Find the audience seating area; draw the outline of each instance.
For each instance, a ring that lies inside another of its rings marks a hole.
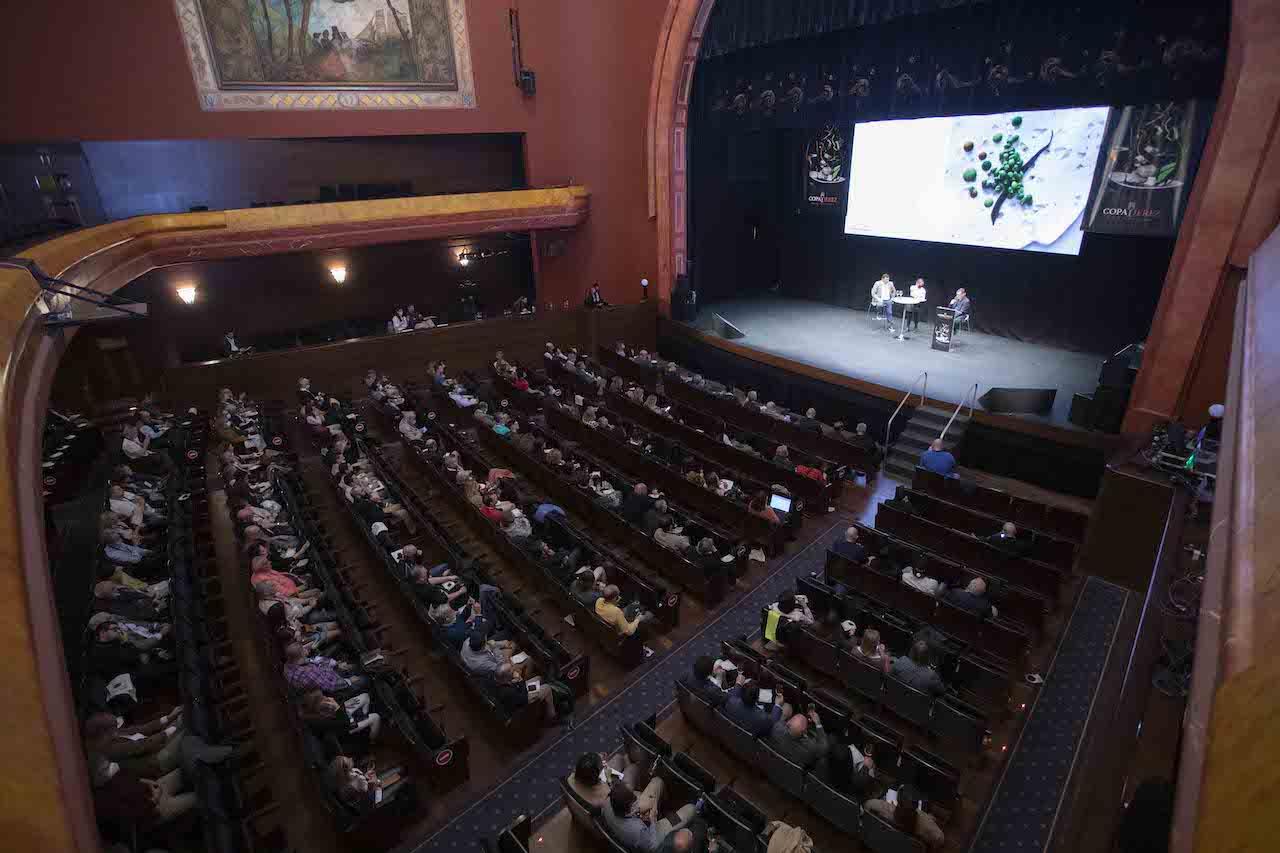
[[[574,726],[576,705],[592,704],[596,670],[606,662],[625,677],[686,628],[681,612],[707,613],[754,586],[758,561],[783,555],[801,530],[814,530],[849,489],[874,488],[885,499],[836,532],[822,566],[760,611],[758,631],[720,643],[711,685],[686,676],[674,685],[681,720],[728,762],[800,807],[824,826],[818,834],[886,853],[922,850],[943,835],[961,845],[991,790],[986,782],[1023,724],[1028,692],[1021,675],[1038,667],[1071,593],[1084,516],[922,469],[892,493],[874,481],[880,450],[862,434],[779,409],[649,353],[600,348],[596,360],[547,344],[542,365],[527,369],[497,353],[487,372],[449,373],[443,362],[429,363],[424,383],[399,385],[374,369],[365,374],[366,397],[323,393],[300,380],[297,408],[222,392],[209,422],[163,416],[125,425],[120,456],[142,470],[117,469],[113,482],[141,493],[142,507],[109,501],[99,529],[106,585],[86,653],[82,692],[114,710],[129,693],[183,701],[180,726],[199,738],[188,772],[163,784],[165,807],[189,811],[214,850],[276,849],[284,828],[267,820],[278,808],[253,761],[253,710],[231,649],[225,608],[244,611],[261,682],[255,688],[288,723],[291,763],[307,781],[307,795],[341,837],[395,836],[439,802],[456,803],[471,776],[472,730],[451,732],[402,658],[415,633],[445,682],[459,686],[447,700],[517,757],[555,725]],[[698,826],[734,850],[767,853],[770,832],[807,833],[799,826],[772,820],[747,798],[661,734],[663,719],[622,727],[623,746],[612,756],[637,779],[661,780],[669,826]],[[615,820],[562,777],[557,783],[570,817],[604,849],[632,853]],[[237,564],[216,568],[203,464],[225,498]],[[822,748],[803,761],[787,750],[788,712],[822,725]],[[195,829],[153,816],[105,825],[108,832],[169,837]],[[773,693],[759,708],[769,724],[750,731],[730,707],[745,685]],[[536,823],[525,816],[485,842],[492,851],[529,851]],[[122,586],[111,560],[126,560],[139,575]],[[396,616],[396,649],[383,616],[390,605],[411,616]],[[833,748],[853,761],[851,777],[832,765]],[[106,688],[120,669],[132,673],[127,687]]]

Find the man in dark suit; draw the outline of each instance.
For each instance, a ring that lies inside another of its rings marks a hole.
[[[855,526],[848,526],[842,539],[838,539],[831,545],[831,550],[835,553],[858,565],[864,565],[867,561],[868,555],[865,547],[859,541],[859,529]]]
[[[986,581],[982,578],[973,578],[964,589],[956,588],[948,589],[942,598],[950,604],[985,619],[997,616],[998,612],[986,596],[987,590]]]
[[[681,683],[687,687],[690,691],[713,707],[722,707],[729,698],[729,694],[714,683],[712,679],[720,675],[712,658],[708,656],[700,656],[694,661],[692,674],[681,679]]]
[[[773,705],[769,711],[759,707],[759,687],[751,680],[730,690],[729,697],[722,708],[726,717],[748,731],[754,736],[761,737],[768,735],[774,724],[782,719],[784,709],[780,702],[779,694],[775,692]]]
[[[816,711],[810,710],[808,716],[797,714],[786,720],[781,720],[774,724],[768,740],[769,745],[782,756],[807,770],[813,768],[825,754],[829,745],[827,737]]]
[[[1018,539],[1018,530],[1012,522],[1005,522],[999,532],[981,538],[989,544],[1010,555],[1020,555],[1025,553],[1026,547],[1025,543]]]
[[[949,307],[955,311],[954,321],[957,326],[968,315],[970,308],[970,301],[964,288],[959,288],[956,292],[955,296],[949,303]]]
[[[598,308],[609,307],[609,303],[605,301],[600,291],[598,281],[592,284],[584,301],[584,306],[588,308]]]
[[[630,494],[626,496],[621,507],[621,514],[630,521],[637,524],[641,523],[645,515],[651,508],[653,503],[648,494],[647,486],[643,483],[637,483]]]
[[[665,500],[656,500],[651,508],[644,513],[641,520],[641,525],[647,535],[651,537],[658,528],[666,529],[674,522],[668,511],[668,506]]]

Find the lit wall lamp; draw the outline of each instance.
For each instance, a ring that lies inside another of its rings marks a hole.
[[[328,268],[334,282],[340,285],[345,282],[347,275],[347,268],[342,265],[335,265]]]
[[[197,294],[197,288],[193,285],[184,285],[176,288],[176,293],[183,302],[189,305],[195,302]]]
[[[459,264],[464,267],[469,265],[471,261],[471,254],[467,252],[463,252],[459,254],[458,259]]]

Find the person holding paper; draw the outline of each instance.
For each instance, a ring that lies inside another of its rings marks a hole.
[[[694,662],[691,675],[682,678],[680,682],[694,694],[713,707],[723,707],[730,695],[724,690],[723,685],[733,681],[737,676],[737,667],[728,661],[718,662],[705,655],[697,658]]]
[[[519,708],[535,702],[542,702],[545,708],[546,720],[549,724],[556,719],[556,711],[551,687],[545,683],[538,682],[536,688],[530,689],[534,682],[527,683],[511,663],[504,663],[499,665],[493,676],[495,693],[500,704],[509,713],[513,713]]]
[[[754,681],[746,681],[734,687],[723,707],[723,712],[728,719],[750,732],[753,736],[762,737],[769,734],[776,722],[790,715],[790,706],[783,703],[781,691],[774,691],[769,711],[760,707],[760,688]]]

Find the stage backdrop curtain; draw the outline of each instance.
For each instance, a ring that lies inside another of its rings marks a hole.
[[[818,0],[811,2],[764,3],[753,0],[720,0],[713,11],[697,70],[691,124],[730,130],[818,126],[880,119],[981,113],[1086,105],[1118,105],[1217,96],[1224,66],[1229,4],[1220,0],[1078,0],[1064,3],[1029,0]]]

